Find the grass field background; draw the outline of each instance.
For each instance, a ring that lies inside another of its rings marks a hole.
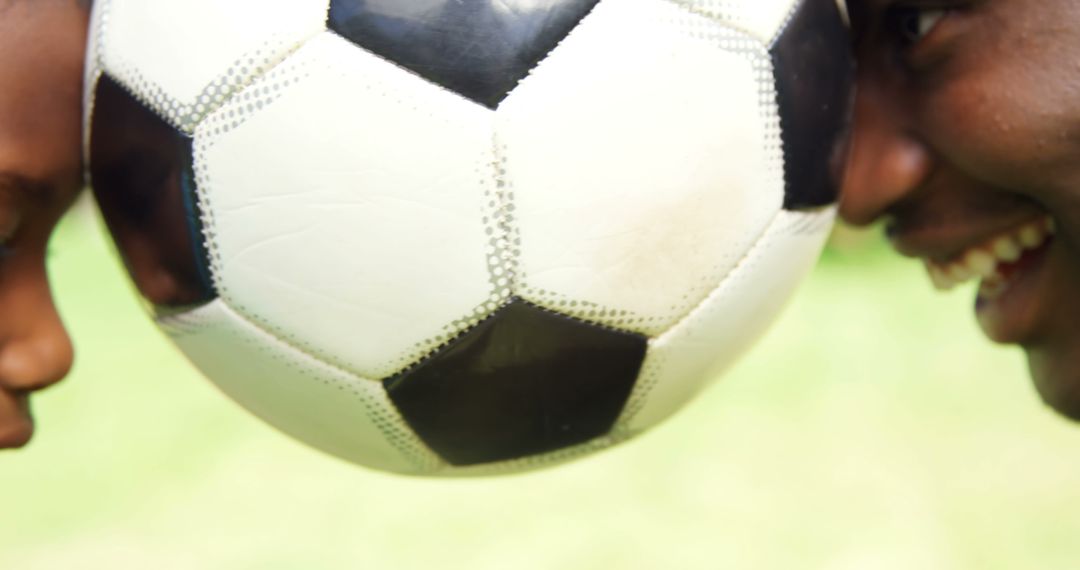
[[[79,355],[71,378],[35,399],[39,430],[36,441],[24,451],[0,453],[0,570],[492,569],[798,569],[862,570],[869,569],[1080,569],[1080,428],[1058,419],[1038,403],[1026,377],[1021,353],[982,341],[970,315],[971,290],[945,295],[933,294],[916,264],[890,256],[876,240],[831,249],[770,334],[741,363],[683,413],[636,441],[571,465],[514,477],[447,481],[401,478],[351,466],[302,446],[265,426],[229,402],[188,366],[144,317],[88,210],[80,209],[64,223],[54,244],[51,262],[61,309],[72,330]]]

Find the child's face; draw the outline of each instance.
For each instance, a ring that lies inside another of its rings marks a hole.
[[[51,300],[45,269],[46,244],[52,229],[81,186],[81,88],[87,21],[86,11],[73,0],[0,0],[0,448],[21,446],[31,437],[33,426],[29,411],[29,395],[63,378],[72,362],[72,347]]]

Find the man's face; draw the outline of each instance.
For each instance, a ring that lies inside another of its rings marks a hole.
[[[28,395],[64,377],[72,362],[72,347],[53,306],[45,272],[45,248],[51,230],[81,186],[80,139],[82,66],[87,21],[85,11],[72,0],[0,0],[0,448],[25,444],[32,432]]]
[[[923,259],[934,282],[943,289],[968,278],[982,280],[975,311],[984,332],[994,341],[1019,344],[1026,350],[1035,384],[1045,401],[1067,415],[1080,420],[1080,3],[1075,0],[850,0],[850,8],[856,39],[858,92],[851,155],[844,181],[841,215],[859,225],[884,217],[890,239],[901,253]]]

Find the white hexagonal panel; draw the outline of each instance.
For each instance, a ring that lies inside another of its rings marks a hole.
[[[200,124],[195,135],[196,173],[207,231],[212,237],[210,254],[216,285],[228,305],[298,347],[366,377],[380,378],[393,374],[475,322],[503,298],[490,278],[485,216],[492,191],[491,112],[404,71],[328,32],[311,41]]]
[[[83,156],[88,158],[90,149],[89,145],[91,132],[90,126],[93,113],[94,94],[99,80],[103,72],[100,51],[104,31],[103,22],[108,0],[100,0],[94,3],[89,24],[86,58],[86,64],[84,68],[83,97]]]
[[[649,334],[662,332],[705,298],[744,255],[782,205],[783,177],[773,83],[766,53],[757,41],[664,0],[620,0],[601,3],[509,97],[497,111],[496,128],[520,243],[518,287],[524,297],[537,304],[600,323]]]
[[[212,379],[228,396],[260,418],[294,437],[328,453],[374,468],[413,474],[436,470],[444,463],[418,439],[396,412],[380,382],[355,376],[328,365],[287,345],[249,322],[219,300],[185,314],[158,319],[158,324],[208,378]]]
[[[780,312],[795,289],[814,265],[831,227],[836,209],[829,207],[820,210],[801,212],[780,211],[766,233],[717,290],[685,319],[662,336],[651,340],[640,377],[616,426],[619,433],[637,433],[664,420],[682,407],[730,365],[760,337]]]
[[[795,7],[803,0],[670,0],[676,3],[687,7],[696,12],[707,15],[726,23],[754,36],[767,45],[772,43],[791,15]]]
[[[105,69],[179,128],[190,132],[199,119],[256,75],[270,68],[305,41],[325,29],[328,0],[109,0],[95,9],[102,11],[101,26],[107,26],[107,42],[95,48]],[[93,30],[91,38],[101,38],[100,30]]]

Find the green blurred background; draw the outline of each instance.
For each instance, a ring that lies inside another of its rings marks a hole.
[[[1080,430],[1043,409],[1029,386],[1021,353],[982,341],[970,313],[972,291],[935,295],[915,263],[892,256],[878,238],[843,230],[775,328],[735,369],[677,417],[634,442],[569,465],[516,477],[445,481],[401,478],[354,467],[299,445],[242,412],[196,374],[146,319],[101,234],[93,211],[83,204],[64,222],[54,242],[51,263],[62,313],[72,329],[79,357],[71,378],[35,399],[39,430],[35,442],[24,451],[0,453],[0,569],[454,569],[1057,569],[1080,569]]]

